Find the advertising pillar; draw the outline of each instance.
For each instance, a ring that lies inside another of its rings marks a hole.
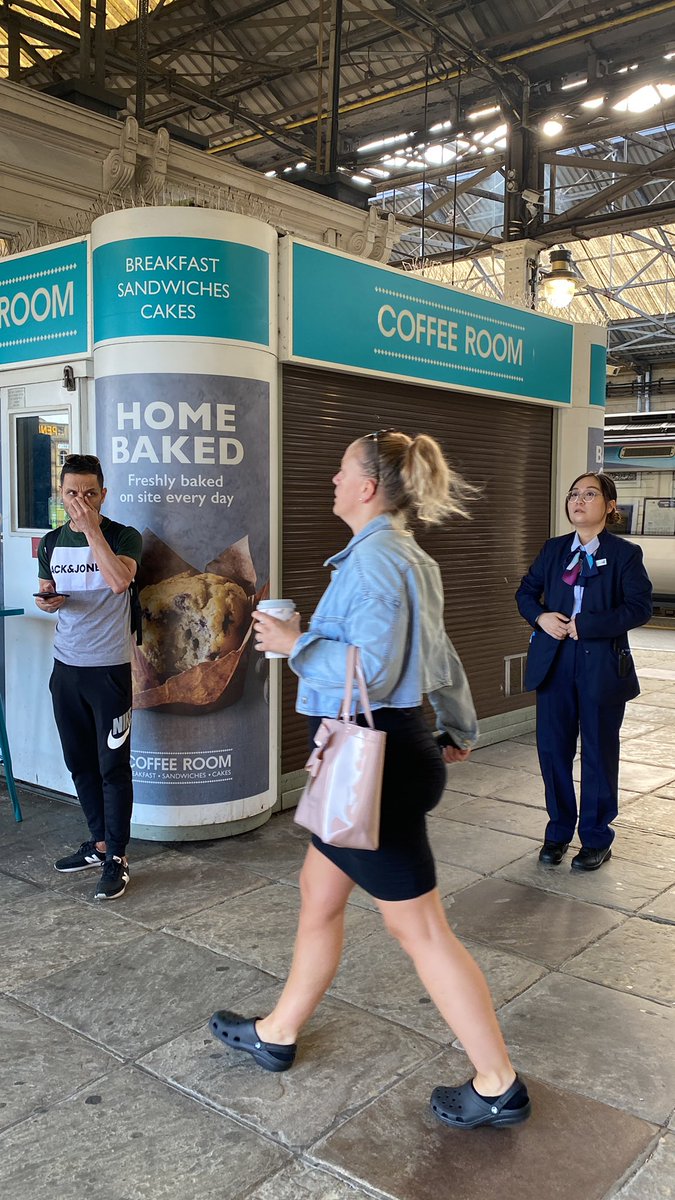
[[[277,798],[276,691],[268,682],[269,663],[253,649],[252,608],[276,586],[277,434],[276,284],[277,238],[274,229],[247,217],[192,208],[145,208],[108,214],[92,226],[96,411],[96,444],[107,486],[104,514],[143,533],[143,555],[138,580],[143,617],[142,645],[134,645],[132,745],[135,836],[175,840],[223,836],[255,827],[267,818]]]

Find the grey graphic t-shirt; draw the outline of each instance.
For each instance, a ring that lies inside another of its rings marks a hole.
[[[130,661],[132,652],[129,593],[115,594],[103,578],[84,534],[74,532],[69,523],[62,526],[49,564],[43,537],[38,549],[39,579],[53,580],[57,591],[68,594],[68,598],[58,612],[54,640],[54,657],[67,665],[87,667],[119,665]],[[142,540],[140,533],[132,527],[124,527],[116,544],[116,554],[131,558],[140,563]],[[101,531],[105,534],[111,523],[105,516],[101,522]]]

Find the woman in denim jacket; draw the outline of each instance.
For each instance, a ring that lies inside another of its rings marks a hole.
[[[312,736],[323,717],[338,716],[344,684],[347,646],[359,646],[376,728],[387,731],[379,850],[353,850],[326,845],[314,834],[301,874],[301,911],[291,972],[274,1010],[263,1019],[246,1019],[226,1010],[215,1013],[210,1030],[230,1047],[248,1052],[265,1069],[283,1072],[294,1064],[298,1032],[313,1013],[335,976],[342,952],[345,908],[355,883],[372,895],[388,929],[410,956],[424,986],[471,1059],[477,1074],[460,1088],[436,1087],[430,1101],[435,1114],[447,1124],[463,1128],[514,1125],[530,1116],[528,1091],[513,1069],[501,1035],[486,982],[476,963],[450,930],[436,883],[435,867],[427,836],[425,814],[439,802],[446,782],[445,764],[467,759],[478,733],[475,710],[462,665],[443,627],[443,589],[438,565],[421,549],[404,525],[411,514],[432,525],[453,514],[467,515],[462,499],[472,490],[448,466],[435,439],[384,430],[359,439],[347,448],[335,480],[334,513],[350,527],[354,536],[344,550],[327,561],[333,575],[305,634],[300,633],[299,617],[285,623],[261,612],[254,613],[257,649],[285,654],[299,679],[297,709],[308,716]],[[421,704],[427,694],[441,730],[440,748],[424,721]]]

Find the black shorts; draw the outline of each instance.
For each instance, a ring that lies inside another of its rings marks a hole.
[[[423,716],[422,707],[411,709],[382,708],[372,711],[375,727],[387,732],[382,798],[382,807],[379,848],[375,851],[357,850],[329,846],[313,835],[312,844],[350,878],[374,898],[390,901],[412,899],[430,892],[436,885],[435,866],[427,834],[425,816],[440,800],[446,784],[446,770],[442,755]],[[321,718],[310,717],[309,722],[311,740]],[[365,725],[365,719],[359,715],[358,724]]]

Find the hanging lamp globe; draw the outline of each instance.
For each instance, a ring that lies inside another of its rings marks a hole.
[[[565,248],[561,248],[551,251],[550,256],[550,272],[541,275],[540,286],[544,298],[552,308],[565,308],[570,304],[575,295],[579,275],[572,258],[571,251]]]

